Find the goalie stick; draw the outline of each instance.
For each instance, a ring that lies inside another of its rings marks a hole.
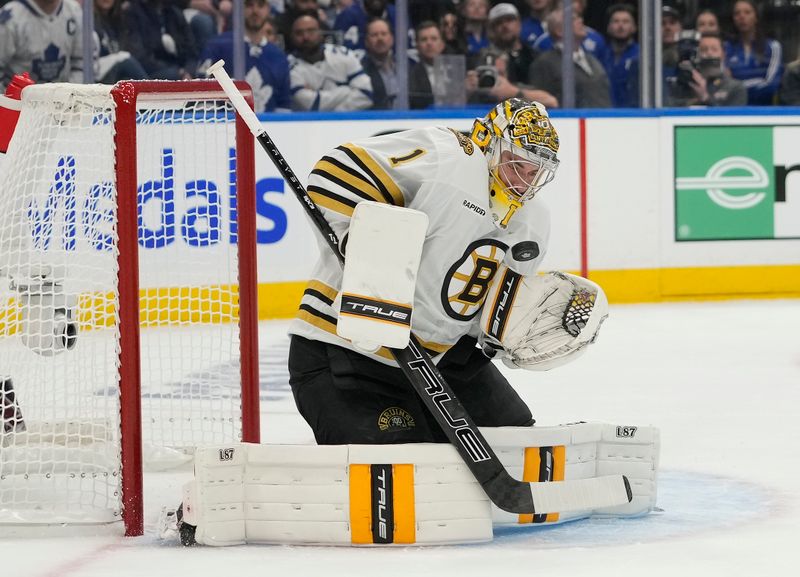
[[[509,512],[523,514],[537,514],[585,510],[629,503],[633,497],[627,477],[620,475],[606,476],[580,480],[533,483],[521,482],[511,477],[455,395],[429,356],[412,332],[408,346],[404,349],[390,349],[396,361],[416,392],[458,452],[489,498],[497,507]],[[226,93],[237,112],[244,121],[304,207],[308,215],[343,265],[344,261],[338,237],[307,192],[224,69],[224,61],[219,60],[209,68],[207,74],[213,75]]]

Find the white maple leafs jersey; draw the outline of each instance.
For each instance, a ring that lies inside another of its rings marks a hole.
[[[81,82],[83,69],[82,56],[82,13],[80,5],[74,0],[63,0],[53,14],[47,15],[31,0],[15,0],[0,8],[0,88],[5,88],[14,75],[27,71],[36,82]]]
[[[293,109],[310,111],[350,111],[370,108],[373,104],[371,79],[364,71],[361,63],[357,56],[346,48],[329,44],[324,44],[324,58],[318,62],[310,63],[293,55],[289,56]]]
[[[543,258],[549,235],[550,217],[547,209],[537,197],[527,202],[516,213],[504,231],[494,225],[488,209],[489,170],[485,156],[470,139],[457,131],[442,126],[405,131],[344,144],[331,151],[316,164],[309,177],[307,190],[341,240],[345,253],[349,220],[357,203],[368,199],[419,210],[428,214],[429,222],[417,279],[412,318],[412,331],[436,361],[464,335],[478,336],[481,306],[500,264],[504,263],[519,274],[533,274]],[[337,335],[338,299],[342,278],[342,267],[326,243],[320,238],[320,257],[303,297],[297,316],[290,326],[290,334],[334,344],[365,354]],[[394,365],[390,351],[381,349],[370,358]]]

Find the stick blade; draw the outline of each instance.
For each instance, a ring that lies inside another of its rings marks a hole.
[[[599,508],[616,506],[628,503],[632,500],[632,492],[628,479],[622,475],[612,475],[585,479],[553,482],[530,483],[531,489],[536,514],[557,513],[592,510]]]

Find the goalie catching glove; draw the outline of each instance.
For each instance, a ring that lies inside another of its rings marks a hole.
[[[532,370],[548,370],[572,361],[585,352],[587,346],[595,341],[601,324],[608,315],[608,303],[604,292],[598,285],[584,278],[561,272],[551,272],[544,275],[523,276],[505,267],[499,271],[485,301],[482,314],[479,341],[487,357],[501,359],[508,367]]]

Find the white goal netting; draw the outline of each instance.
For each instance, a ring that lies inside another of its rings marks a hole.
[[[116,105],[109,86],[41,85],[23,91],[23,111],[7,156],[0,166],[0,383],[0,523],[110,522],[122,516],[121,477],[128,472],[120,457],[120,411],[133,410],[120,405],[120,367],[134,362],[120,339],[119,286],[139,276],[142,440],[146,459],[158,466],[179,461],[197,445],[240,439],[242,426],[235,160],[235,118],[226,100],[207,94],[144,94],[136,104],[136,124],[136,148],[126,148],[126,134],[115,134]],[[136,157],[137,200],[133,226],[137,226],[139,262],[128,262],[119,254],[117,181],[125,177],[116,161],[115,150]]]

